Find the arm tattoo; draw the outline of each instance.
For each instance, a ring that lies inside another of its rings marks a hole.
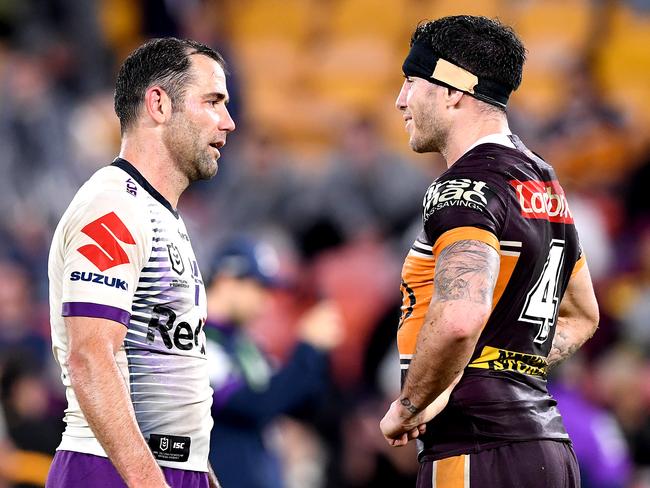
[[[408,398],[404,398],[400,400],[400,402],[410,413],[414,414],[418,413],[419,409],[414,405],[411,402]]]
[[[551,366],[561,361],[574,354],[577,349],[582,345],[575,342],[574,338],[571,337],[566,328],[562,326],[559,318],[554,338],[553,339],[551,350],[547,358],[548,365]]]
[[[448,246],[439,254],[435,267],[435,293],[437,301],[467,300],[477,303],[491,302],[494,288],[499,269],[499,255],[494,248],[478,240],[462,240]]]

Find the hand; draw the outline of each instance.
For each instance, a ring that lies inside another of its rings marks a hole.
[[[402,403],[400,399],[393,402],[388,411],[380,423],[380,428],[387,442],[392,446],[397,447],[406,445],[409,441],[417,438],[426,432],[426,424],[441,412],[447,405],[452,391],[462,377],[462,371],[454,380],[446,390],[442,393],[430,404],[424,409],[415,415],[407,409]]]
[[[339,345],[342,341],[344,336],[341,314],[339,308],[333,303],[328,301],[324,301],[317,304],[306,312],[301,318],[299,324],[299,336],[305,342],[319,349],[328,351]]]

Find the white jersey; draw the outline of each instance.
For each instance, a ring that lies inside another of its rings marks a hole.
[[[118,158],[112,165],[99,170],[81,187],[62,218],[55,232],[49,258],[50,306],[53,352],[61,368],[68,404],[65,414],[66,427],[59,449],[107,456],[83,416],[70,381],[67,362],[68,343],[63,316],[75,316],[105,318],[121,323],[127,328],[127,334],[116,359],[129,390],[138,424],[160,466],[197,471],[207,471],[211,416],[212,390],[209,385],[203,326],[207,315],[205,290],[184,223],[169,203],[126,161]]]

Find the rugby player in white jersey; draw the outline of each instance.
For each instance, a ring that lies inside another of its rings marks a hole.
[[[120,120],[122,136],[121,153],[112,164],[99,170],[82,186],[62,218],[54,236],[49,258],[50,304],[53,350],[61,369],[68,402],[65,419],[67,425],[48,477],[47,487],[215,487],[220,486],[208,463],[212,392],[209,386],[203,327],[206,316],[205,290],[187,232],[176,206],[181,193],[194,181],[215,176],[220,149],[235,125],[227,109],[228,94],[222,55],[197,42],[167,38],[146,42],[126,59],[117,77],[114,108]]]

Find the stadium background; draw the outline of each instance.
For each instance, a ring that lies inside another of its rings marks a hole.
[[[205,273],[216,246],[229,236],[245,233],[269,240],[280,249],[284,272],[297,286],[277,292],[270,310],[256,329],[260,341],[280,363],[293,345],[295,319],[308,303],[325,296],[341,304],[346,324],[346,342],[334,352],[332,399],[300,421],[283,419],[272,440],[281,454],[290,488],[407,486],[416,468],[413,448],[394,450],[387,448],[376,427],[389,400],[397,393],[397,362],[392,341],[397,320],[399,268],[417,228],[420,200],[427,185],[444,167],[438,156],[410,154],[402,119],[394,108],[410,32],[419,20],[457,13],[494,15],[517,28],[529,51],[522,88],[512,97],[509,113],[513,130],[532,148],[553,163],[568,193],[589,260],[601,306],[602,320],[596,336],[578,355],[550,378],[578,450],[586,487],[650,487],[650,2],[646,0],[288,0],[281,2],[270,0],[1,0],[0,7],[0,319],[1,397],[7,423],[7,440],[20,449],[52,453],[60,434],[64,398],[49,347],[46,260],[53,228],[81,182],[117,154],[120,131],[112,109],[112,87],[117,67],[130,50],[147,38],[170,35],[195,38],[222,51],[230,64],[231,107],[239,130],[227,141],[216,180],[191,187],[180,204]]]

